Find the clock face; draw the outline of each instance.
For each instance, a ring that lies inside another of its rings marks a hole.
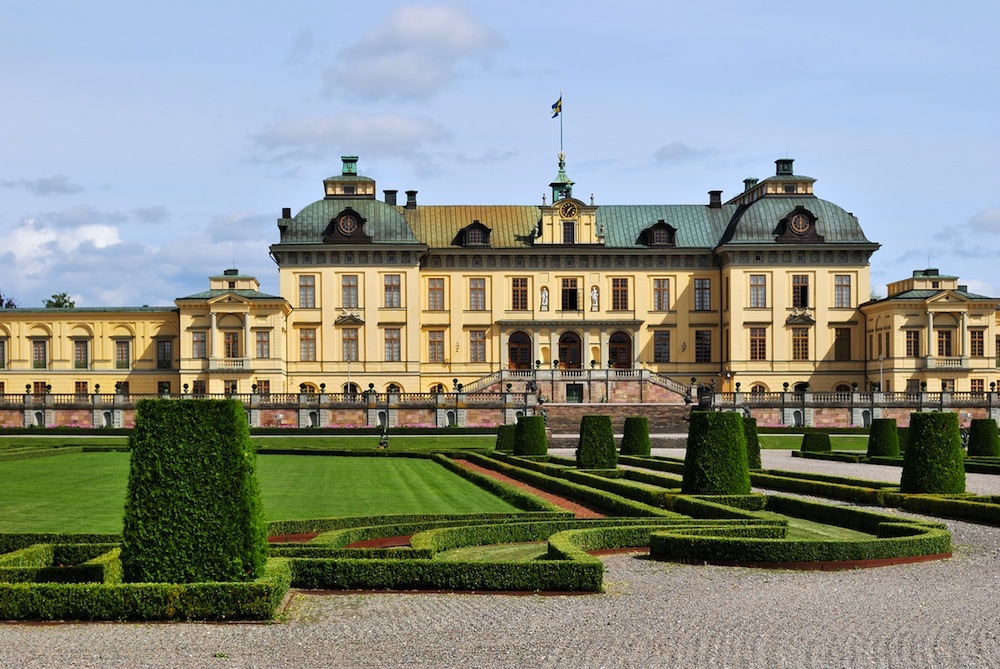
[[[800,213],[793,216],[790,221],[790,227],[792,231],[798,234],[803,234],[809,229],[810,221],[806,215]]]
[[[577,206],[571,202],[565,202],[560,208],[560,213],[563,218],[572,218],[576,216],[578,212]]]
[[[339,218],[338,225],[339,229],[343,234],[348,235],[353,234],[357,229],[357,220],[349,214],[345,214]]]

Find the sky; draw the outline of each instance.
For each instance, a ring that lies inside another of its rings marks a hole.
[[[283,206],[297,212],[322,196],[322,179],[340,173],[342,154],[358,154],[360,173],[375,179],[377,189],[417,190],[419,204],[538,204],[556,173],[561,129],[548,110],[563,91],[563,143],[576,196],[603,204],[706,204],[709,190],[722,189],[725,200],[741,192],[744,178],[771,176],[778,158],[794,158],[796,173],[816,177],[815,194],[856,214],[868,238],[883,245],[871,258],[872,291],[884,296],[886,284],[929,266],[959,277],[973,292],[1000,296],[1000,23],[1000,3],[990,1],[862,0],[787,3],[627,1],[456,3],[220,0],[205,2],[6,0],[0,16],[0,293],[27,308],[67,291],[79,306],[171,306],[175,298],[207,289],[207,277],[232,266],[258,277],[265,292],[278,292],[277,268],[268,256]]]

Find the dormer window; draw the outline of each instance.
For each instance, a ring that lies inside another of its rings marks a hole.
[[[490,240],[491,230],[483,224],[477,219],[460,231],[453,242],[453,244],[461,246],[489,246]]]
[[[652,230],[651,243],[654,245],[667,245],[672,243],[670,231],[664,228],[656,228]]]
[[[485,231],[480,228],[472,228],[467,231],[466,243],[470,245],[481,245],[486,243],[486,236]]]
[[[674,246],[676,242],[676,229],[669,225],[662,218],[653,225],[642,232],[638,241],[641,244],[648,246]]]

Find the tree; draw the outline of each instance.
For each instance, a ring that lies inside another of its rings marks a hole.
[[[14,299],[4,295],[1,291],[0,294],[0,308],[16,308],[18,305]]]
[[[75,302],[67,293],[63,292],[64,293],[53,294],[51,298],[43,300],[45,308],[75,308]]]

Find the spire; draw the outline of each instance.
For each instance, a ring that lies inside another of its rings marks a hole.
[[[559,170],[555,179],[550,185],[552,189],[552,200],[553,204],[558,201],[572,196],[572,187],[574,183],[567,175],[565,171],[565,155],[561,150],[558,156],[558,162]]]

